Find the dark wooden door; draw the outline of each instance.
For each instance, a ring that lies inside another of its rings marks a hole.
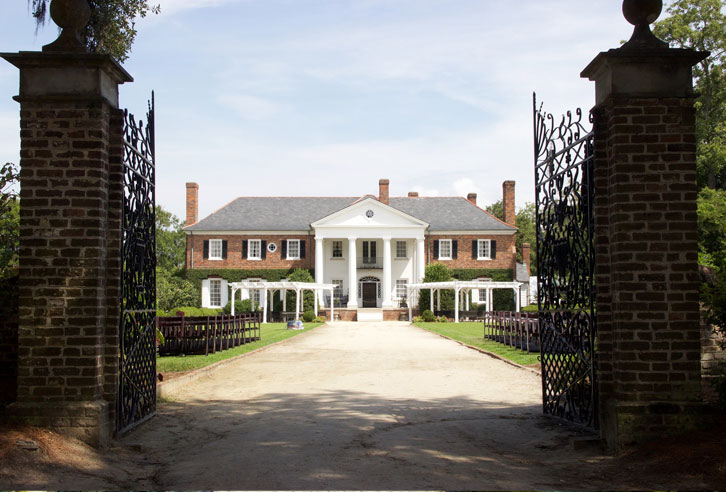
[[[362,283],[362,307],[377,307],[377,285],[374,283]]]

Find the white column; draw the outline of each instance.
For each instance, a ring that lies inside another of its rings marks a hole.
[[[470,310],[470,292],[471,291],[468,290],[464,291],[465,301],[465,310],[468,311]]]
[[[437,298],[437,311],[440,311],[441,309],[441,293],[440,289],[438,289],[436,290]]]
[[[334,291],[335,290],[331,289],[330,294],[331,303],[330,304],[330,318],[331,324],[334,320],[334,303],[333,301]]]
[[[392,273],[391,262],[391,237],[383,237],[383,268],[382,291],[383,298],[382,301],[382,307],[392,307],[391,294],[391,289],[392,281],[391,277]]]
[[[286,297],[287,290],[286,289],[282,289],[281,292],[283,308],[282,307],[283,312],[286,312],[287,310]]]
[[[268,302],[268,293],[267,288],[264,288],[263,291],[264,296],[264,300],[262,301],[263,307],[263,323],[267,323]]]
[[[515,292],[515,311],[518,312],[520,311],[520,302],[521,304],[520,295],[520,288],[517,288],[513,289]]]
[[[408,288],[407,289],[407,299],[409,300],[408,305],[408,318],[409,322],[412,322],[412,301],[411,303],[412,296],[412,292],[410,287]]]
[[[322,238],[316,238],[315,243],[315,279],[316,283],[320,284],[324,283],[324,242]],[[316,295],[315,300],[315,304],[316,314],[317,316],[318,302],[318,296]],[[317,294],[317,291],[314,292]],[[322,298],[323,296],[319,296]]]
[[[232,288],[231,299],[231,315],[234,316],[235,314],[235,301],[234,296],[235,298],[236,289],[234,288]]]
[[[349,299],[347,307],[355,310],[358,307],[357,302],[357,267],[356,260],[357,262],[356,238],[348,238],[349,245],[348,250],[348,271]]]
[[[430,310],[433,314],[434,310],[434,290],[432,287],[430,290]]]
[[[251,303],[251,312],[254,312],[255,310],[255,305],[254,294],[255,290],[253,289],[248,289],[249,294]]]
[[[318,291],[316,288],[314,291],[314,313],[317,318],[318,314],[318,307],[319,309],[318,300]]]
[[[414,282],[422,282],[424,278],[425,274],[426,259],[425,254],[425,243],[424,239],[417,239],[416,269]]]
[[[301,291],[298,287],[298,289],[296,289],[296,304],[295,309],[296,307],[295,318],[296,320],[299,319],[300,308],[302,307],[301,298],[300,300],[301,295]]]
[[[460,291],[459,287],[456,287],[455,290],[455,323],[459,323],[459,305],[460,307],[459,301]]]

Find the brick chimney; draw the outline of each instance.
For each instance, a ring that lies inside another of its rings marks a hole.
[[[389,206],[389,179],[379,179],[379,201]]]
[[[419,197],[419,193],[417,192],[415,192],[411,191],[413,192],[408,192],[408,197]]]
[[[531,247],[529,243],[523,243],[522,246],[522,258],[524,263],[526,264],[528,273],[529,274],[531,275],[531,267],[530,262],[531,256]]]
[[[186,219],[185,226],[189,226],[198,222],[198,193],[199,185],[196,183],[188,182],[186,185]]]
[[[505,181],[503,184],[503,197],[502,201],[503,209],[503,221],[508,224],[516,227],[515,202],[515,181]]]
[[[477,204],[477,194],[475,193],[469,193],[467,196],[467,200],[471,202],[472,204],[476,206]]]

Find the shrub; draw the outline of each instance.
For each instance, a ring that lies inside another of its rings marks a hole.
[[[419,323],[424,321],[422,317],[423,316],[414,316],[412,322],[415,323]]]
[[[522,308],[521,309],[522,312],[538,312],[539,310],[538,305],[536,304],[531,304],[533,305],[529,305]]]
[[[251,312],[251,300],[249,299],[242,300],[236,299],[234,304],[235,308],[235,314],[246,313]],[[222,310],[224,314],[231,314],[231,304],[229,301]],[[256,304],[256,311],[261,311],[261,307]]]
[[[302,318],[304,322],[312,322],[315,318],[314,312],[312,311],[305,311],[303,314]]]
[[[324,323],[326,322],[326,318],[322,316],[317,316],[313,321],[317,323]]]
[[[425,310],[424,312],[423,310],[422,316],[421,316],[424,322],[434,322],[436,321],[436,317],[433,312],[429,310]]]
[[[177,316],[177,312],[181,311],[187,316],[193,317],[214,316],[222,314],[222,309],[202,308],[185,306],[171,309],[168,315],[173,316]]]
[[[437,318],[436,317],[436,321],[441,323],[445,323],[449,321],[448,320],[445,316],[441,316]]]

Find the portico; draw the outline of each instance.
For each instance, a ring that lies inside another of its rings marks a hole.
[[[423,280],[426,262],[425,253],[425,234],[428,224],[378,201],[374,196],[365,198],[344,209],[320,220],[311,225],[315,235],[315,279],[317,283],[332,283],[338,286],[337,299],[342,298],[347,291],[347,309],[355,309],[366,307],[393,308],[408,294],[404,286]],[[369,303],[375,297],[375,306]]]

